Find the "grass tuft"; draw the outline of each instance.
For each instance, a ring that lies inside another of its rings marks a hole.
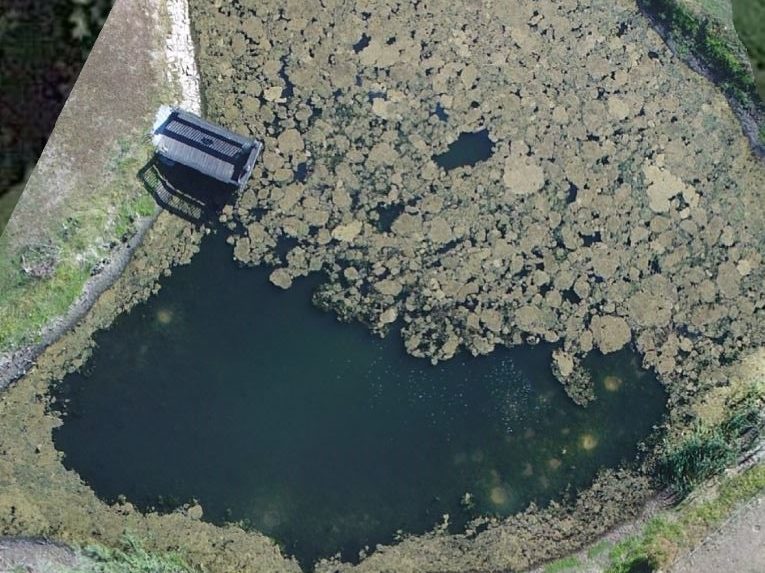
[[[669,487],[681,497],[685,497],[697,485],[710,477],[719,473],[735,461],[736,453],[733,447],[727,442],[719,429],[711,430],[696,428],[691,434],[683,439],[679,444],[670,446],[660,459],[657,470],[657,474],[661,483]]]
[[[613,545],[610,541],[606,540],[602,540],[591,547],[587,550],[587,555],[589,559],[594,559],[598,557],[611,550]]]
[[[721,472],[736,461],[737,457],[758,441],[762,433],[763,421],[762,413],[763,403],[762,390],[758,387],[752,387],[743,394],[727,403],[728,416],[719,424],[711,427],[698,426],[689,434],[677,441],[665,443],[664,451],[657,463],[657,477],[662,485],[670,488],[681,498],[687,496],[697,485]]]
[[[582,565],[581,561],[575,556],[569,556],[550,563],[545,566],[544,573],[554,573],[573,572]]]
[[[82,568],[70,571],[66,573],[192,573],[193,569],[187,564],[180,554],[175,552],[161,553],[151,553],[145,550],[140,542],[131,536],[126,535],[123,540],[122,546],[117,548],[110,548],[96,544],[89,545],[81,550],[81,554],[90,562]]]

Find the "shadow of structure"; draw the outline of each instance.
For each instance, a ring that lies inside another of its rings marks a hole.
[[[200,173],[196,170],[155,155],[137,174],[144,187],[164,209],[192,223],[199,225],[214,223],[224,206],[233,201],[236,187]]]

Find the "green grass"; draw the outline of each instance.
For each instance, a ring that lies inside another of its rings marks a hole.
[[[652,566],[643,539],[638,537],[632,537],[621,541],[615,545],[610,554],[610,562],[604,573],[633,573],[642,569],[648,571],[653,571]]]
[[[765,0],[733,0],[733,17],[735,28],[742,42],[746,47],[754,73],[756,85],[761,98],[765,101]],[[765,133],[761,133],[761,140],[765,142]]]
[[[19,343],[32,341],[30,333],[39,329],[51,318],[63,314],[80,293],[85,282],[90,275],[89,265],[75,263],[68,261],[61,263],[49,279],[36,279],[26,278],[20,270],[18,265],[10,261],[4,261],[3,276],[0,282],[0,347],[5,349]]]
[[[570,572],[575,570],[581,566],[581,562],[576,556],[569,556],[550,563],[545,566],[544,573],[555,573]]]
[[[610,541],[606,540],[602,540],[594,545],[588,549],[587,553],[588,559],[594,559],[598,557],[611,550],[613,545]]]
[[[689,494],[697,485],[718,474],[735,462],[738,455],[753,445],[761,437],[763,422],[761,413],[763,406],[762,389],[756,386],[749,389],[742,395],[726,402],[727,417],[719,424],[710,427],[699,424],[688,434],[679,439],[669,440],[664,444],[663,451],[657,463],[656,474],[661,485],[670,488],[682,498]]]
[[[89,545],[82,549],[81,553],[90,560],[91,564],[79,569],[69,571],[66,573],[190,573],[194,570],[187,564],[180,554],[171,552],[159,554],[147,552],[139,542],[130,536],[125,536],[122,547],[116,548],[108,548],[101,545]]]
[[[93,269],[107,254],[110,244],[121,240],[135,232],[136,217],[151,215],[157,207],[154,201],[136,179],[136,174],[150,156],[150,145],[146,142],[120,142],[120,148],[108,170],[114,174],[113,181],[97,201],[84,205],[72,205],[71,215],[48,230],[46,239],[35,245],[28,245],[21,252],[11,252],[7,244],[0,243],[0,352],[38,341],[41,329],[52,319],[64,314],[80,294]],[[47,276],[37,278],[27,275],[21,267],[22,257],[37,250],[56,253],[55,270]]]
[[[633,573],[644,570],[665,569],[678,555],[680,551],[689,549],[699,542],[710,529],[720,524],[741,503],[765,492],[765,465],[758,465],[737,476],[723,480],[717,489],[717,494],[713,499],[687,504],[675,511],[651,519],[640,534],[623,540],[616,544],[609,555],[610,561],[606,573]]]

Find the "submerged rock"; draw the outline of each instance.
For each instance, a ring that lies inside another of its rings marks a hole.
[[[199,504],[195,504],[186,509],[186,514],[193,519],[197,520],[201,520],[203,516],[203,507]]]

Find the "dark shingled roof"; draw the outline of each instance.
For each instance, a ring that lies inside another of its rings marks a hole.
[[[153,142],[158,153],[163,157],[194,169],[215,179],[241,187],[249,177],[262,147],[260,141],[243,137],[206,121],[191,113],[175,108],[162,108],[158,115],[158,120],[153,132]]]

